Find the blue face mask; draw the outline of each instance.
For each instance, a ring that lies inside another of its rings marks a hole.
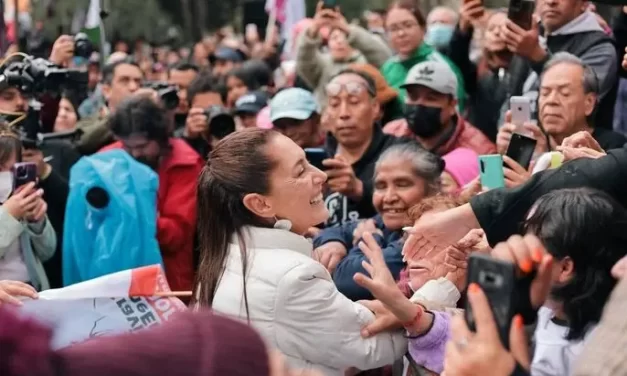
[[[436,23],[428,26],[427,31],[425,38],[425,41],[429,44],[438,49],[447,47],[452,38],[455,28],[453,25],[444,24]]]

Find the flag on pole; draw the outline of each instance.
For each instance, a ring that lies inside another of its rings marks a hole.
[[[19,312],[30,316],[53,328],[52,349],[59,349],[102,336],[106,336],[143,330],[170,320],[177,313],[188,310],[178,298],[172,296],[164,274],[159,264],[111,274],[60,289],[48,290],[40,293],[38,300],[25,300]]]
[[[100,0],[90,0],[84,27],[82,31],[87,34],[91,42],[95,45],[100,45],[101,41],[101,35]]]

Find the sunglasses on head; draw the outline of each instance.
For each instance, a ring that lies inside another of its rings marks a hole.
[[[368,86],[360,82],[350,82],[342,84],[343,83],[335,83],[331,82],[325,87],[327,96],[335,96],[339,95],[342,90],[346,90],[349,95],[359,95],[365,91],[372,97],[376,97],[376,94],[374,90]]]

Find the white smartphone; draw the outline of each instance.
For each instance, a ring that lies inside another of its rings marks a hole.
[[[510,98],[510,110],[512,118],[512,123],[516,125],[521,130],[525,122],[531,121],[531,99],[527,97],[521,96],[514,96]]]

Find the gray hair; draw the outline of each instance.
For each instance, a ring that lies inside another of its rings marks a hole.
[[[429,16],[433,13],[437,11],[442,11],[448,13],[449,17],[450,15],[454,24],[458,24],[457,23],[459,19],[459,15],[458,12],[454,9],[450,7],[446,6],[437,6],[431,10],[427,16],[427,23],[429,23]]]
[[[411,165],[413,173],[417,176],[425,180],[427,184],[427,195],[439,192],[441,186],[440,181],[441,174],[444,169],[445,161],[437,155],[430,152],[421,146],[414,142],[407,142],[389,147],[383,152],[378,159],[375,165],[375,175],[380,166],[388,160],[397,158],[406,161]]]
[[[581,67],[584,73],[582,78],[584,91],[586,94],[591,93],[598,95],[600,94],[599,82],[596,74],[593,69],[580,58],[567,52],[558,52],[552,56],[550,60],[546,63],[542,72],[542,78],[549,69],[561,64],[566,64],[575,65]]]

